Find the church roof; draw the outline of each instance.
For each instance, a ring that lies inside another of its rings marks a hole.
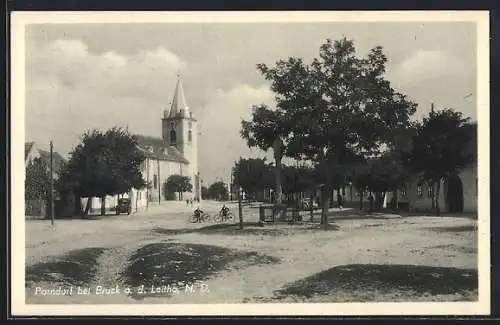
[[[160,138],[153,137],[149,136],[139,135],[135,135],[137,139],[140,149],[142,149],[148,158],[155,159],[170,161],[178,162],[186,164],[189,164],[189,162],[178,149],[173,146],[167,144]]]
[[[177,83],[168,118],[172,118],[180,116],[188,116],[189,108],[188,108],[184,94],[182,83],[182,79],[180,78],[179,78]]]

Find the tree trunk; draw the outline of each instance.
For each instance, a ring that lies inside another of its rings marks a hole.
[[[310,213],[310,222],[313,222],[313,216],[314,214],[313,209],[314,211],[313,207],[315,194],[315,191],[311,191],[310,198],[310,207],[309,205]]]
[[[101,196],[101,216],[104,216],[106,212],[106,198],[105,196]]]
[[[322,190],[322,206],[321,221],[321,225],[322,223],[324,229],[328,229],[328,216],[327,212],[328,212],[330,193],[330,189],[325,186]]]
[[[91,207],[92,201],[92,197],[89,197],[87,201],[85,209],[83,213],[82,218],[86,218],[88,214]]]
[[[396,212],[398,209],[398,189],[396,188],[393,192],[394,204],[393,208]]]
[[[276,166],[275,170],[276,184],[276,202],[277,204],[281,204],[282,202],[282,192],[281,173],[281,159],[276,158]]]
[[[440,216],[439,196],[440,188],[440,180],[437,181],[437,182],[435,198],[436,214],[438,216]]]

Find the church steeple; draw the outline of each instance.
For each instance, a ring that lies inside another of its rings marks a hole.
[[[180,116],[184,117],[188,117],[189,115],[189,107],[187,106],[185,98],[183,89],[181,76],[179,74],[177,75],[178,79],[172,103],[169,114],[168,113],[168,118],[172,118]]]

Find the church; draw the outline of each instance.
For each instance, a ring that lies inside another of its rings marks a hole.
[[[197,121],[187,104],[185,97],[181,78],[179,76],[170,108],[165,110],[161,119],[161,137],[155,137],[136,134],[139,149],[145,154],[146,158],[141,167],[143,178],[148,186],[142,189],[133,189],[124,196],[130,197],[132,213],[145,210],[148,206],[162,204],[163,201],[184,199],[201,200],[201,183],[198,160],[198,129]],[[192,188],[191,192],[178,193],[166,189],[167,180],[172,175],[179,175],[189,177]],[[107,211],[115,208],[118,202],[118,196],[107,196],[105,203]],[[93,198],[91,212],[100,211],[101,203],[99,198]],[[82,206],[86,206],[86,197],[82,202]]]
[[[132,201],[132,206],[136,205],[138,210],[146,207],[151,203],[160,203],[166,200],[193,199],[194,200],[201,199],[201,182],[198,161],[198,134],[197,121],[187,104],[185,97],[181,78],[178,79],[170,109],[164,110],[161,122],[161,138],[141,135],[136,135],[139,148],[147,156],[142,168],[143,178],[149,186],[144,189],[137,190],[133,189],[129,194]],[[179,193],[166,190],[167,179],[172,175],[188,176],[192,187],[192,192]]]

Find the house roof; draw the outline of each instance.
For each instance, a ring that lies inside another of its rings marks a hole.
[[[165,143],[161,138],[154,137],[141,135],[134,135],[137,139],[139,147],[146,155],[148,158],[155,159],[170,161],[178,162],[186,164],[189,164],[189,162],[178,149]]]
[[[28,155],[32,148],[34,144],[34,142],[26,142],[25,145],[25,160],[27,159]]]
[[[59,173],[66,162],[67,162],[65,158],[57,152],[53,152],[53,172],[57,174],[59,174]],[[40,154],[41,159],[44,160],[48,167],[49,165],[50,167],[50,152],[48,151],[42,150],[38,150]]]

